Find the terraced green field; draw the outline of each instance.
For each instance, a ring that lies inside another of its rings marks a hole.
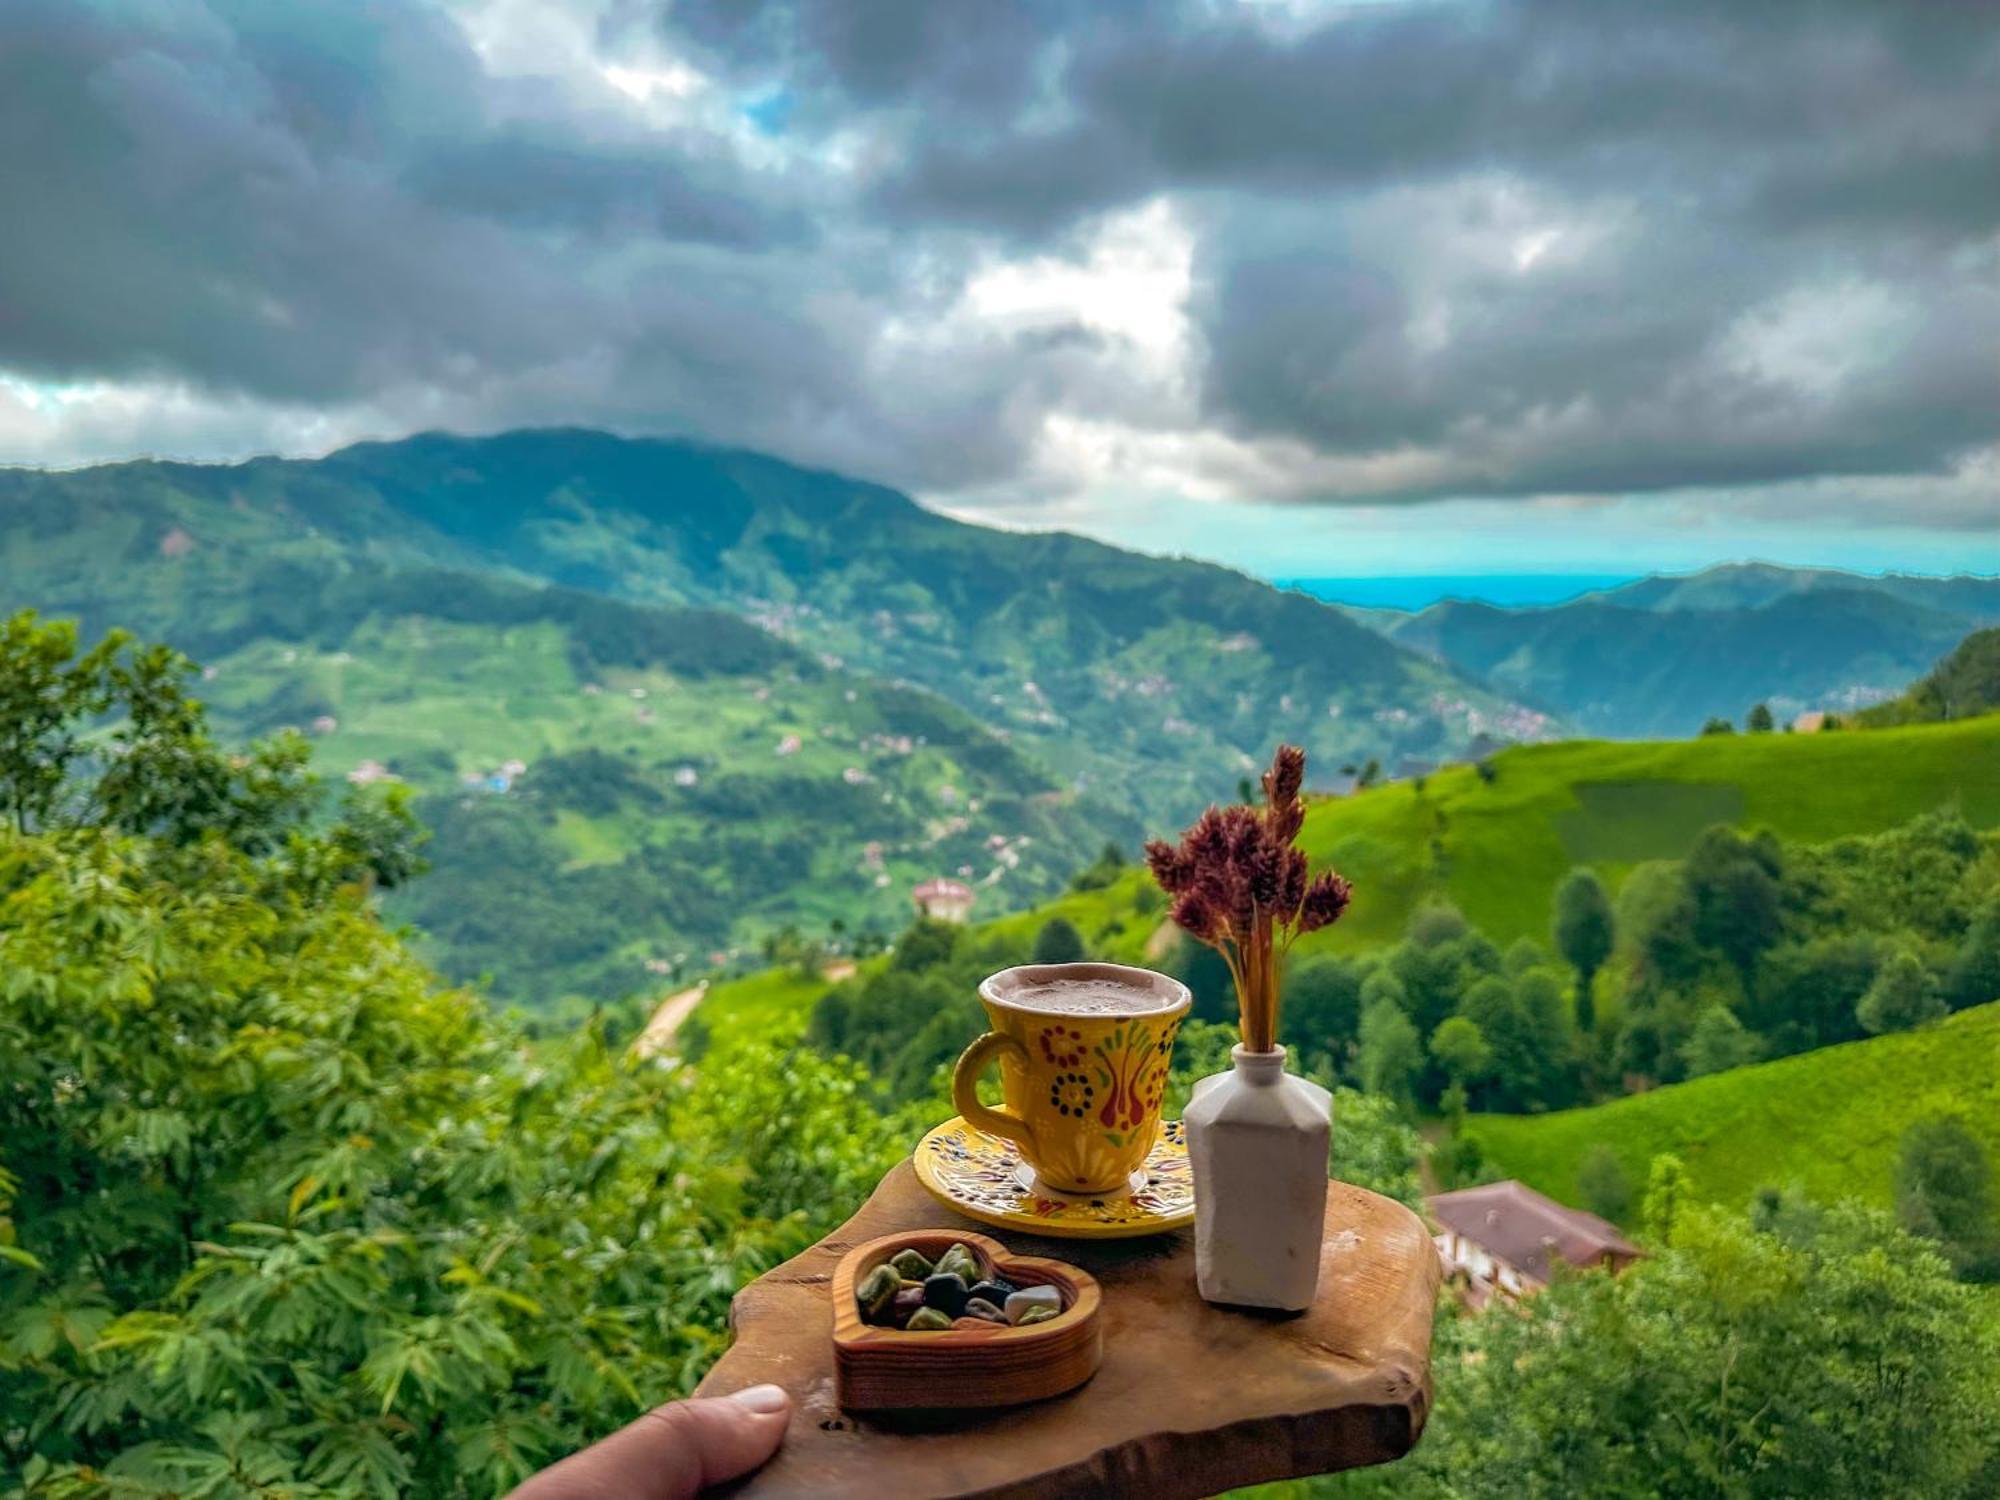
[[[1496,1177],[1515,1177],[1566,1202],[1579,1202],[1576,1169],[1594,1145],[1610,1146],[1635,1184],[1643,1183],[1651,1157],[1669,1151],[1686,1163],[1697,1191],[1706,1199],[1740,1206],[1760,1185],[1797,1186],[1819,1199],[1849,1196],[1885,1206],[1891,1201],[1893,1169],[1902,1134],[1913,1120],[1939,1109],[1955,1109],[2000,1154],[2000,1001],[1958,1013],[1932,1028],[1848,1044],[1726,1072],[1587,1108],[1540,1116],[1477,1116],[1468,1125]]]
[[[1351,951],[1393,942],[1424,899],[1443,895],[1502,945],[1518,936],[1546,937],[1553,888],[1574,864],[1592,864],[1614,887],[1638,862],[1684,855],[1704,827],[1718,821],[1771,829],[1790,840],[1814,842],[1883,830],[1929,810],[1955,805],[1978,828],[2000,824],[2000,716],[1955,723],[1859,733],[1729,736],[1651,743],[1582,741],[1512,748],[1492,757],[1490,784],[1470,766],[1315,804],[1302,840],[1315,859],[1331,859],[1356,883],[1357,895],[1348,915],[1326,938],[1331,947]]]

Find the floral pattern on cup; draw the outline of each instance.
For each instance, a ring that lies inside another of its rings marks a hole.
[[[1074,1068],[1080,1064],[1084,1057],[1082,1032],[1073,1027],[1055,1025],[1042,1028],[1039,1038],[1040,1049],[1045,1060],[1060,1068]]]
[[[1052,1083],[1050,1102],[1062,1115],[1080,1117],[1087,1114],[1093,1101],[1095,1090],[1091,1080],[1079,1072],[1058,1074]]]

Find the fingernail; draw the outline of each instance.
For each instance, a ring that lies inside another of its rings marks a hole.
[[[771,1414],[783,1411],[789,1406],[789,1397],[782,1387],[775,1384],[762,1384],[733,1392],[729,1398],[759,1413]]]

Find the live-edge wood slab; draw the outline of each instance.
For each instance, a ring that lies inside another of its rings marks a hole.
[[[1192,1230],[1120,1241],[1052,1240],[975,1225],[930,1198],[906,1161],[891,1171],[861,1210],[828,1238],[742,1289],[731,1308],[735,1342],[702,1382],[697,1394],[716,1395],[771,1381],[791,1392],[795,1407],[784,1444],[772,1462],[727,1492],[755,1498],[868,1496],[868,1500],[928,1500],[932,1497],[1204,1496],[1243,1485],[1392,1461],[1409,1450],[1421,1434],[1431,1403],[1429,1344],[1440,1270],[1433,1243],[1417,1216],[1393,1201],[1338,1182],[1330,1183],[1317,1305],[1293,1318],[1210,1307],[1196,1293]],[[1073,1392],[1031,1405],[988,1412],[858,1417],[835,1404],[830,1279],[844,1253],[875,1236],[930,1227],[952,1227],[994,1236],[1015,1253],[1066,1260],[1090,1272],[1102,1284],[1104,1358],[1094,1378]]]

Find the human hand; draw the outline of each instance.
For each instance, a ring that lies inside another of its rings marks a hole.
[[[705,1490],[746,1473],[764,1463],[780,1444],[789,1420],[790,1399],[781,1387],[767,1384],[750,1387],[724,1397],[684,1400],[662,1405],[609,1436],[538,1473],[512,1492],[508,1500],[691,1500]]]

